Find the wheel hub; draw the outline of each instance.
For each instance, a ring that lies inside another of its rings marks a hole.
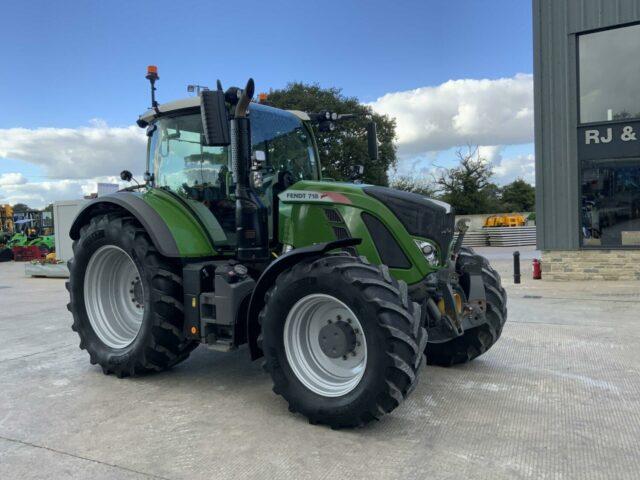
[[[133,343],[141,328],[144,316],[144,286],[142,282],[140,273],[133,259],[122,249],[114,245],[104,245],[94,252],[87,265],[84,280],[84,302],[88,319],[95,334],[106,345],[114,349],[122,349]]]
[[[337,358],[346,356],[355,350],[357,339],[354,331],[350,324],[342,320],[334,321],[329,320],[327,324],[320,331],[318,340],[323,353],[331,358]]]
[[[333,296],[321,293],[314,293],[306,296],[297,301],[288,313],[283,332],[285,351],[289,365],[300,382],[311,391],[325,397],[337,397],[347,394],[355,388],[363,377],[367,364],[367,347],[365,333],[359,319],[344,302]]]

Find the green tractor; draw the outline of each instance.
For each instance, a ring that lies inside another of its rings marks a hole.
[[[454,215],[449,205],[419,195],[360,183],[340,183],[323,179],[312,126],[315,121],[323,128],[334,128],[340,116],[330,112],[314,113],[281,110],[253,102],[254,85],[251,79],[244,88],[205,90],[193,97],[160,105],[154,96],[157,71],[151,68],[146,76],[151,82],[152,107],[137,120],[148,136],[146,181],[91,202],[78,214],[70,231],[74,252],[68,285],[74,330],[80,337],[80,348],[88,351],[91,363],[100,365],[104,373],[124,377],[165,370],[186,359],[200,343],[225,353],[246,344],[252,360],[263,357],[265,370],[272,376],[274,392],[286,398],[290,411],[303,414],[311,421],[336,428],[361,426],[395,409],[415,387],[425,354],[429,364],[446,366],[466,362],[486,352],[499,339],[506,317],[506,295],[498,276],[485,259],[462,247],[463,227],[454,242]],[[374,124],[368,129],[370,156],[378,155]],[[122,179],[131,180],[131,172],[123,171]]]

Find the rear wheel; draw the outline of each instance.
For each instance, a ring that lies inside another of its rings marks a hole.
[[[100,365],[105,374],[113,373],[120,377],[167,369],[185,359],[198,344],[185,339],[183,332],[182,283],[179,266],[158,254],[144,229],[131,217],[119,214],[96,215],[80,232],[80,237],[73,245],[74,257],[69,266],[70,279],[66,286],[70,293],[68,308],[73,314],[73,329],[80,337],[80,348],[88,351],[91,363]]]
[[[506,305],[507,295],[501,284],[500,275],[490,265],[487,259],[482,257],[482,276],[484,284],[486,300],[486,322],[474,328],[467,330],[460,336],[443,343],[428,343],[426,351],[427,363],[431,365],[448,366],[469,362],[487,351],[498,341],[507,318],[507,309]],[[463,248],[460,253],[458,263],[464,262],[465,256],[476,256],[475,252],[468,248]],[[463,277],[468,274],[462,272],[461,285],[469,284]]]
[[[373,266],[360,258],[342,255],[328,255],[320,258],[305,260],[280,275],[265,297],[266,304],[260,315],[262,331],[260,341],[265,357],[265,368],[272,376],[275,392],[288,400],[290,411],[303,413],[313,423],[323,423],[335,428],[361,426],[395,409],[415,387],[426,341],[426,330],[420,326],[420,308],[408,299],[406,285],[392,278],[386,267]]]

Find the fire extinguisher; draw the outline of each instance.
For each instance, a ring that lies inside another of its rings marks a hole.
[[[534,258],[533,261],[533,279],[541,279],[541,264],[539,260]]]

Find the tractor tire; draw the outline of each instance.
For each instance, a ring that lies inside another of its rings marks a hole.
[[[460,336],[444,343],[428,343],[426,350],[427,364],[447,367],[468,362],[485,353],[496,343],[500,336],[507,318],[507,309],[506,305],[507,295],[501,284],[500,275],[490,265],[487,259],[483,258],[482,276],[484,281],[485,293],[487,303],[486,316],[486,322],[480,326],[467,330]],[[470,256],[476,256],[475,252],[469,248],[462,248],[459,257]]]
[[[114,374],[120,378],[165,370],[184,360],[198,344],[186,339],[183,333],[183,295],[180,265],[160,255],[153,245],[147,233],[133,217],[117,213],[95,215],[80,231],[80,238],[73,243],[74,258],[69,263],[70,279],[66,285],[71,297],[67,307],[73,316],[72,328],[80,337],[80,347],[89,353],[91,364],[99,364],[105,374]]]
[[[391,277],[387,267],[371,265],[363,258],[346,255],[327,255],[322,257],[304,260],[280,274],[275,283],[265,295],[265,306],[259,316],[261,332],[258,342],[265,355],[264,367],[274,382],[273,390],[288,402],[290,411],[304,414],[312,424],[326,424],[333,428],[348,428],[361,426],[394,410],[415,387],[427,340],[427,332],[421,325],[420,307],[409,300],[406,284]]]

